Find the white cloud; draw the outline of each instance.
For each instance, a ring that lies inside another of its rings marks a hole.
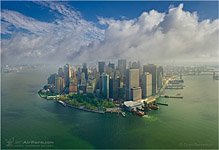
[[[6,10],[2,10],[1,14],[1,18],[3,21],[2,23],[4,27],[5,23],[6,25],[10,23],[10,25],[13,25],[14,27],[24,29],[33,32],[33,33],[48,32],[50,31],[50,29],[53,25],[49,23],[46,23],[38,21],[35,19],[28,17],[25,16],[20,13],[14,11]]]
[[[39,2],[39,4],[43,5],[54,11],[58,11],[60,17],[57,18],[51,23],[39,21],[30,17],[25,16],[17,12],[13,11],[6,10],[2,10],[2,15],[1,20],[4,27],[2,33],[12,33],[10,38],[1,40],[2,48],[2,59],[4,63],[12,62],[12,59],[16,63],[21,63],[30,61],[34,62],[39,61],[53,61],[51,62],[69,61],[68,58],[73,55],[76,56],[81,46],[85,46],[94,41],[103,39],[104,31],[94,26],[92,23],[85,20],[80,16],[80,14],[60,3],[44,2]],[[13,26],[14,30],[10,32],[9,27]]]
[[[12,38],[2,40],[2,57],[4,61],[17,58],[17,62],[24,60],[41,60],[71,62],[78,62],[98,60],[123,58],[139,60],[143,62],[163,62],[175,60],[176,61],[210,61],[218,59],[218,30],[219,20],[207,20],[199,21],[197,12],[188,12],[183,10],[183,3],[176,7],[170,6],[168,13],[161,13],[154,10],[147,12],[143,12],[138,18],[132,19],[123,18],[118,20],[111,18],[99,18],[99,23],[103,25],[107,25],[105,31],[98,28],[93,24],[83,19],[80,14],[74,10],[69,6],[65,4],[46,2],[36,2],[50,9],[62,16],[50,23],[42,22],[25,16],[16,12],[8,11],[3,11],[3,23],[4,27],[2,33],[11,33],[11,30],[6,30],[12,25],[19,29],[20,28],[27,30],[33,34],[16,31],[12,33]]]
[[[108,59],[125,58],[137,60],[144,62],[169,62],[174,60],[177,61],[216,61],[218,57],[218,31],[219,19],[213,21],[207,20],[199,21],[198,16],[196,12],[191,13],[183,10],[183,4],[181,4],[177,7],[170,7],[169,12],[165,14],[152,10],[149,12],[143,12],[138,18],[130,20],[116,20],[112,18],[99,18],[101,24],[109,25],[105,32],[105,40],[97,44],[92,44],[91,48],[83,53],[82,58],[91,59],[89,60],[95,59],[97,55],[99,58]]]

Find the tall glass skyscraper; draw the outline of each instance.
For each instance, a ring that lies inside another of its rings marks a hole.
[[[149,65],[144,65],[143,68],[143,73],[148,72],[151,74],[152,74],[152,93],[154,96],[157,92],[157,66],[153,64],[147,64]]]
[[[109,75],[105,73],[103,73],[101,77],[102,82],[102,86],[101,93],[104,98],[109,98]]]

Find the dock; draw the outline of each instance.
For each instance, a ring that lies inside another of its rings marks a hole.
[[[170,96],[166,95],[162,95],[159,97],[166,98],[176,98],[183,99],[183,96]]]
[[[167,106],[169,105],[166,103],[162,103],[158,102],[155,104]]]
[[[174,86],[167,86],[166,89],[183,89],[183,86],[178,86],[180,87]]]

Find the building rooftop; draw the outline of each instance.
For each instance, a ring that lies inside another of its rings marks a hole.
[[[141,105],[143,104],[139,101],[125,101],[124,104],[126,107],[136,107]]]

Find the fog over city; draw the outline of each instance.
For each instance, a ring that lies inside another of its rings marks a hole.
[[[218,42],[219,20],[207,19],[201,20],[199,14],[196,12],[185,11],[183,2],[177,6],[170,5],[168,11],[164,13],[153,10],[142,12],[139,17],[130,19],[125,17],[119,19],[109,18],[105,18],[101,16],[97,16],[99,23],[94,23],[85,19],[82,14],[67,3],[47,2],[35,2],[35,4],[47,9],[54,14],[55,19],[47,22],[28,16],[16,11],[4,9],[1,10],[1,36],[2,34],[1,46],[2,64],[11,63],[39,63],[43,62],[54,63],[64,63],[66,62],[75,63],[123,58],[131,60],[138,60],[144,63],[178,62],[216,62],[219,56],[218,49]]]

